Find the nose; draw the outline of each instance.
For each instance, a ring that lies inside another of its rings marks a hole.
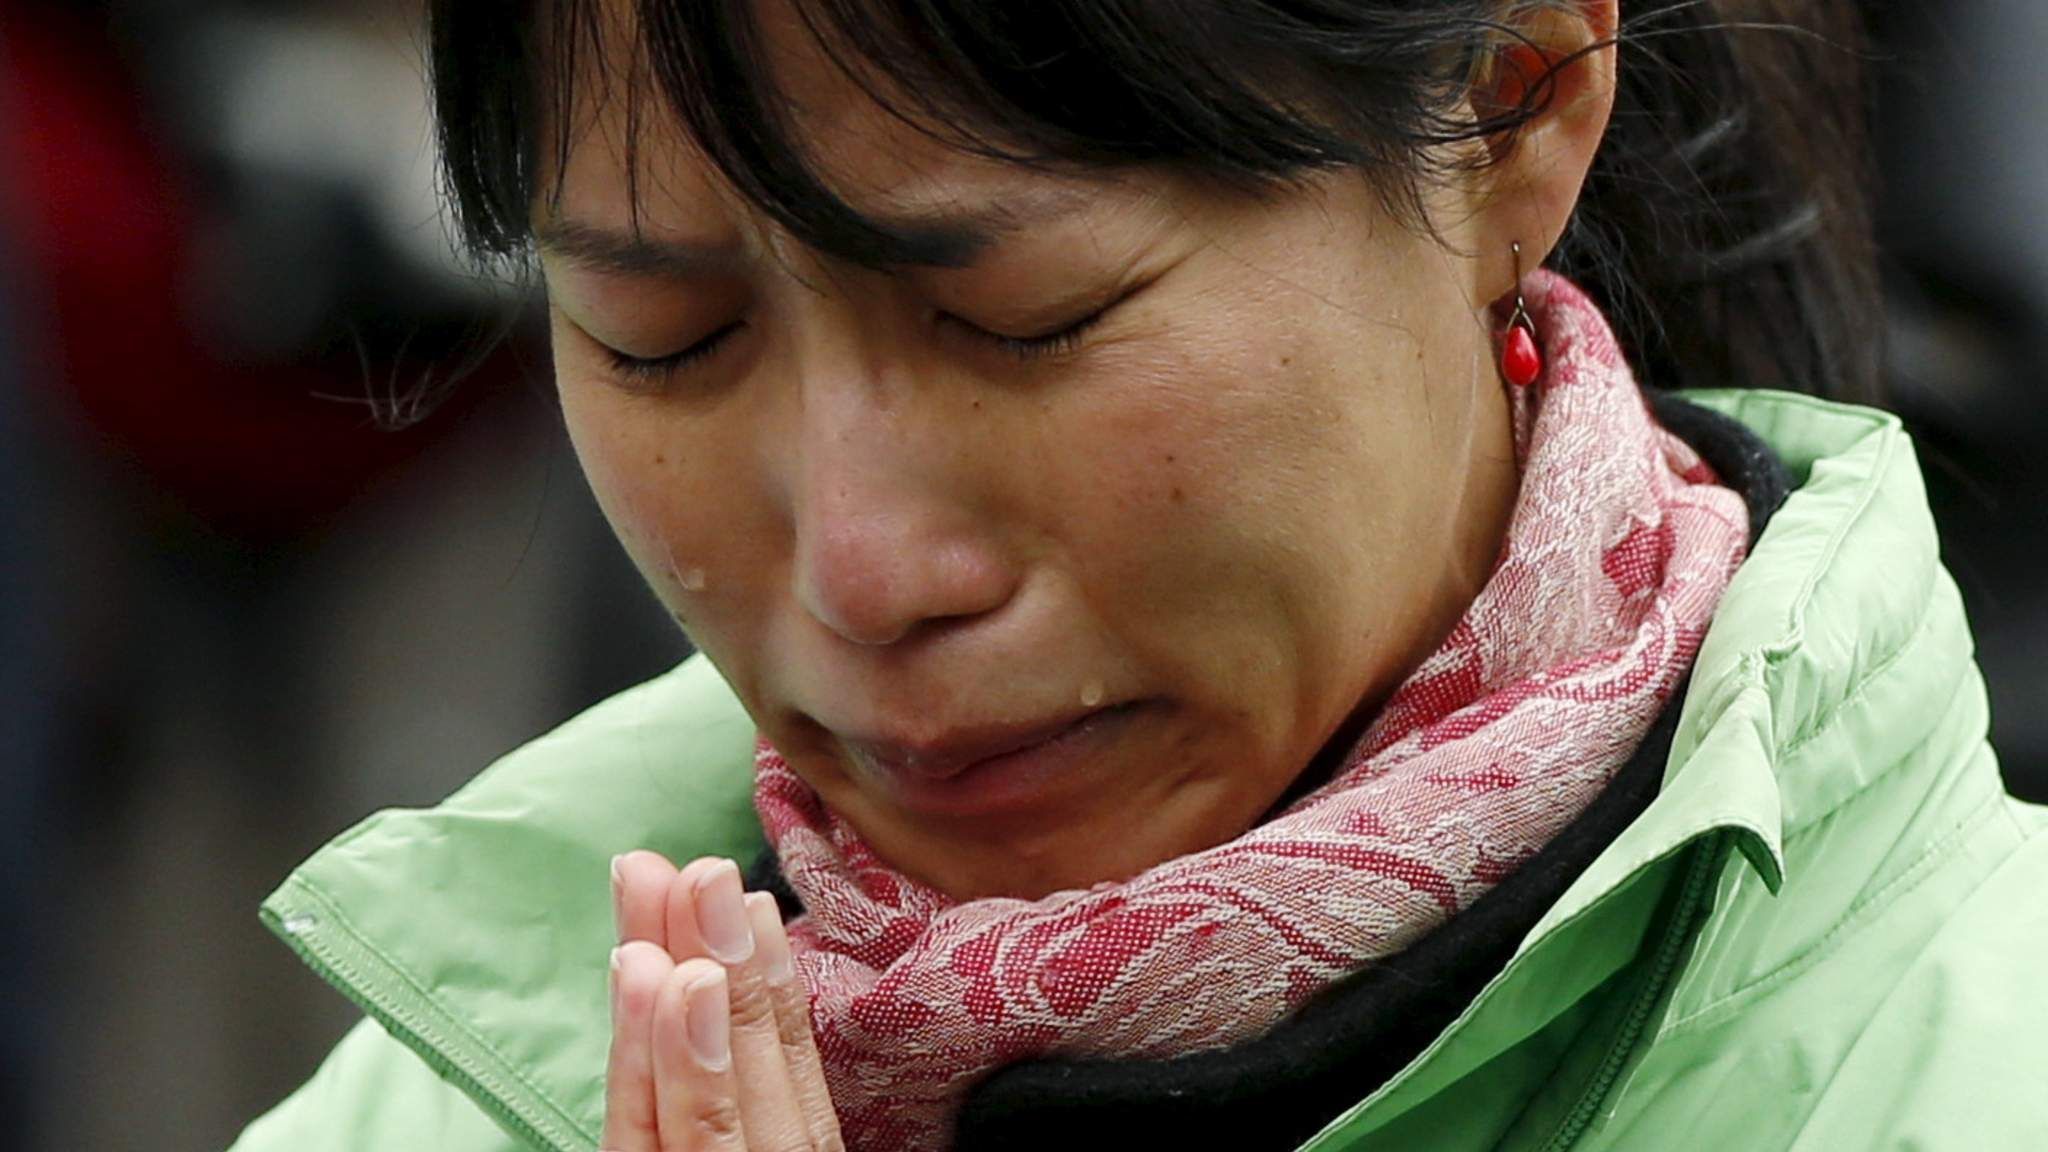
[[[796,597],[803,610],[838,636],[861,645],[893,645],[929,622],[958,621],[990,613],[1008,601],[1015,587],[1011,572],[991,548],[968,533],[944,531],[935,517],[901,502],[878,506],[852,507],[850,501],[815,517],[808,530],[799,530],[796,563]]]
[[[837,636],[861,645],[892,645],[935,621],[959,622],[994,612],[1012,599],[1021,579],[1019,568],[1000,541],[1000,528],[972,506],[974,459],[949,438],[941,421],[898,404],[849,404],[843,392],[836,402],[813,403],[806,414],[802,448],[795,464],[793,594],[803,610]]]

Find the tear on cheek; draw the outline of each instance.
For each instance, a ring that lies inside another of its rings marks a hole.
[[[705,591],[708,586],[708,574],[702,566],[689,564],[677,556],[672,547],[664,545],[663,554],[665,565],[663,574],[670,585],[683,592],[695,594]]]
[[[667,579],[675,588],[687,593],[702,593],[708,586],[708,576],[704,568],[699,566],[679,564],[671,557],[666,574]]]

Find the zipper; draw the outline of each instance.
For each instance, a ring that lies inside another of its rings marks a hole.
[[[262,906],[259,916],[268,928],[288,945],[304,964],[419,1057],[442,1079],[459,1090],[501,1127],[537,1152],[576,1152],[579,1147],[543,1130],[514,1109],[502,1088],[487,1082],[476,1068],[459,1058],[460,1046],[422,1031],[392,996],[379,996],[372,988],[378,982],[363,966],[351,962],[349,952],[363,950],[344,925],[319,930],[333,919],[318,912],[283,907],[283,890]]]
[[[1544,1152],[1566,1152],[1582,1138],[1608,1097],[1630,1056],[1634,1053],[1654,1011],[1677,974],[1683,954],[1710,910],[1713,882],[1729,854],[1732,834],[1723,830],[1697,849],[1686,871],[1667,932],[1659,942],[1646,979],[1633,998],[1610,1047],[1575,1104],[1550,1139],[1542,1147]]]

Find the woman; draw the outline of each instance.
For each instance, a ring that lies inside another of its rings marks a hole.
[[[1163,1144],[1240,1148],[2012,1148],[2044,1146],[2048,1013],[2026,974],[2048,938],[2043,814],[2003,795],[1956,592],[1942,571],[1909,446],[1889,416],[1781,391],[1666,393],[1728,383],[1861,397],[1874,391],[1873,285],[1848,2],[1644,3],[1621,28],[1616,0],[1371,2],[685,3],[551,0],[525,7],[435,3],[431,46],[448,179],[465,235],[481,253],[533,258],[547,287],[563,413],[587,475],[619,537],[703,655],[512,755],[433,811],[383,813],[312,858],[265,905],[269,923],[370,1015],[303,1090],[249,1130],[238,1148],[865,1149]]]

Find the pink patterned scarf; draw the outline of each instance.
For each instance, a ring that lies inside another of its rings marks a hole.
[[[1003,1064],[1033,1057],[1162,1057],[1233,1044],[1259,1035],[1320,989],[1417,941],[1515,870],[1584,809],[1631,754],[1687,669],[1746,543],[1747,510],[1686,445],[1654,424],[1606,320],[1574,284],[1540,270],[1524,286],[1544,346],[1545,377],[1529,389],[1510,389],[1522,483],[1497,568],[1445,642],[1405,680],[1329,782],[1230,842],[1159,864],[1133,878],[1029,901],[994,898],[957,902],[890,869],[762,741],[755,801],[786,876],[808,910],[790,928],[833,1098],[853,1150],[943,1149],[955,1110],[972,1082]]]

